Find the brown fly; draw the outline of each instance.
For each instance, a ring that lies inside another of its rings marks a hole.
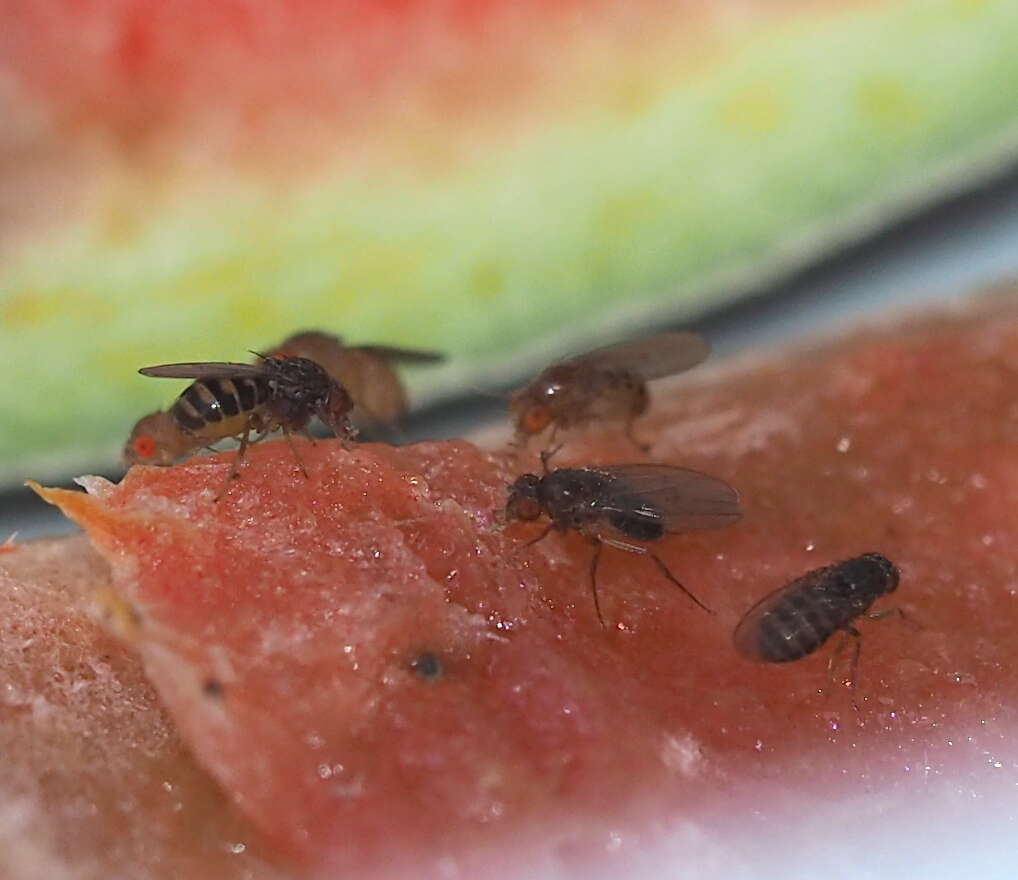
[[[661,539],[667,534],[699,529],[719,528],[735,522],[740,516],[738,496],[735,490],[720,479],[691,470],[663,465],[632,464],[577,468],[562,468],[548,471],[542,476],[530,473],[521,475],[509,488],[506,515],[507,520],[533,521],[544,515],[551,521],[541,534],[529,543],[534,544],[553,531],[575,530],[586,536],[595,546],[590,568],[591,590],[598,621],[605,626],[598,595],[596,577],[602,547],[606,544],[626,551],[648,555],[666,578],[678,587],[696,604],[708,612],[713,613],[676,578],[658,556],[643,544]]]
[[[142,417],[133,427],[122,453],[124,462],[129,466],[136,464],[167,466],[201,448],[204,444],[198,442],[194,436],[182,430],[170,412],[159,410]]]
[[[515,392],[509,403],[519,442],[551,428],[550,444],[558,430],[571,428],[593,422],[615,421],[624,423],[627,436],[638,446],[643,447],[633,434],[633,423],[647,408],[649,401],[647,381],[680,373],[701,363],[709,354],[709,345],[702,336],[691,332],[669,332],[606,347],[549,366],[527,385]]]
[[[305,477],[307,472],[292,442],[291,433],[304,430],[312,417],[317,415],[341,440],[350,437],[352,432],[348,416],[353,403],[346,391],[321,366],[306,357],[260,357],[256,364],[207,362],[170,364],[143,368],[139,372],[145,376],[194,379],[167,411],[146,416],[135,428],[125,453],[129,461],[137,455],[158,463],[187,454],[227,438],[239,439],[240,447],[227,481],[235,477],[254,433],[258,440],[277,429],[283,432]]]
[[[734,632],[734,644],[739,653],[754,661],[776,663],[795,661],[816,652],[836,631],[844,634],[829,663],[829,671],[833,673],[835,661],[849,639],[854,643],[850,668],[850,684],[854,690],[861,645],[861,634],[853,623],[860,618],[873,620],[892,615],[904,616],[898,607],[871,614],[869,608],[879,598],[895,591],[899,583],[899,570],[890,560],[878,553],[868,553],[835,564],[812,570],[763,598],[746,613]]]
[[[355,406],[352,416],[356,423],[393,427],[409,409],[407,393],[396,369],[396,365],[434,365],[444,360],[444,356],[436,352],[375,345],[349,346],[339,337],[319,331],[302,331],[291,336],[270,352],[271,355],[309,358],[321,365],[352,396]]]

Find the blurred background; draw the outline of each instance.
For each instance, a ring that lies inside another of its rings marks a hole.
[[[679,325],[702,328],[721,355],[771,345],[881,310],[960,295],[1018,269],[1018,0],[395,0],[219,1],[16,0],[0,5],[0,346],[6,369],[0,388],[0,540],[69,528],[19,488],[26,476],[54,483],[84,471],[117,475],[119,449],[138,416],[169,404],[179,387],[137,376],[140,365],[188,360],[244,360],[299,328],[320,328],[360,342],[442,349],[450,363],[409,377],[418,408],[405,428],[410,439],[461,434],[500,409],[471,389],[508,387],[554,356],[639,331]]]

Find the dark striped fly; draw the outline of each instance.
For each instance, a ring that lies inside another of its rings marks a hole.
[[[845,633],[843,642],[850,638],[854,641],[850,680],[854,688],[862,635],[853,623],[859,618],[876,619],[893,614],[903,616],[900,609],[894,608],[873,614],[868,611],[875,601],[897,589],[900,577],[899,569],[880,553],[867,553],[844,561],[810,571],[763,598],[744,615],[734,632],[734,644],[740,654],[754,661],[776,663],[795,661],[815,652],[837,632]],[[831,657],[832,668],[837,655]]]
[[[305,430],[312,417],[316,416],[340,438],[348,438],[352,432],[348,416],[353,404],[348,392],[313,360],[299,357],[271,357],[263,357],[255,364],[216,362],[170,364],[143,368],[139,372],[145,376],[194,379],[154,427],[161,433],[146,435],[150,446],[158,449],[160,444],[151,438],[158,437],[163,447],[172,449],[178,457],[227,438],[239,439],[240,447],[230,478],[234,476],[254,433],[259,438],[280,429],[289,441],[292,432]]]
[[[292,334],[269,354],[310,358],[320,365],[349,392],[354,401],[355,407],[352,417],[354,421],[366,425],[394,426],[409,409],[408,395],[396,366],[427,366],[441,363],[445,357],[437,352],[378,345],[348,345],[339,337],[321,331],[309,330]]]
[[[663,465],[632,464],[579,468],[562,468],[548,471],[542,476],[523,473],[509,488],[506,515],[508,520],[533,521],[544,515],[550,519],[549,525],[531,544],[543,538],[553,530],[575,530],[586,536],[595,546],[590,568],[591,590],[598,621],[605,626],[597,592],[596,575],[602,547],[606,544],[627,551],[648,555],[667,579],[677,586],[696,604],[711,614],[711,610],[677,580],[665,564],[645,543],[659,540],[667,534],[699,529],[719,528],[735,522],[740,518],[738,495],[734,489],[718,478],[691,470]]]

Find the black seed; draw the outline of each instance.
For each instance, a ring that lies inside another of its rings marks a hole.
[[[222,697],[224,689],[221,681],[213,677],[209,677],[203,684],[203,691],[206,696],[213,699],[218,699]]]
[[[424,652],[415,656],[409,663],[410,668],[419,676],[426,679],[433,680],[440,678],[444,673],[444,667],[439,657],[432,653],[428,652]]]

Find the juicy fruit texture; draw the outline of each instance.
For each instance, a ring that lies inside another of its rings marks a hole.
[[[143,672],[139,660],[92,616],[103,605],[113,611],[109,567],[81,535],[70,539],[1,547],[9,552],[0,555],[0,773],[0,876],[20,880],[91,880],[128,876],[142,880],[180,876],[195,880],[280,880],[283,876],[262,859],[257,835],[192,759]]]
[[[491,861],[598,866],[626,839],[648,841],[685,828],[683,858],[703,849],[704,829],[721,829],[719,853],[748,828],[772,837],[825,801],[844,805],[830,832],[880,806],[882,816],[906,815],[928,803],[963,803],[1018,782],[1018,675],[1013,659],[1018,531],[1018,478],[1013,453],[1018,407],[1018,308],[995,304],[969,314],[912,321],[846,342],[674,387],[660,386],[644,424],[656,459],[716,474],[740,489],[745,518],[730,529],[667,538],[655,548],[674,573],[719,613],[708,618],[661,578],[648,560],[609,550],[603,555],[598,588],[610,633],[600,630],[589,596],[589,546],[577,535],[554,535],[526,549],[536,526],[499,522],[512,462],[459,441],[410,447],[301,445],[312,480],[300,476],[284,443],[257,446],[231,493],[213,504],[231,455],[204,457],[170,469],[134,468],[119,486],[88,477],[88,494],[48,489],[43,494],[84,526],[113,567],[114,582],[138,613],[137,643],[148,674],[195,754],[258,826],[294,857],[319,870],[405,867],[438,876]],[[873,610],[899,603],[922,628],[916,631],[892,620],[864,623],[857,712],[839,674],[827,680],[828,647],[793,665],[757,666],[740,659],[730,642],[737,620],[758,598],[811,568],[876,549],[901,567],[901,586]],[[634,460],[632,446],[612,434],[571,441],[555,464]]]
[[[175,360],[236,360],[309,323],[363,339],[436,348],[451,354],[448,368],[420,372],[415,390],[434,395],[475,384],[480,369],[509,378],[557,351],[582,350],[603,328],[644,325],[661,311],[689,316],[756,287],[772,273],[788,271],[1014,158],[1018,91],[1000,86],[1018,80],[1018,6],[1011,0],[737,0],[670,3],[659,0],[424,0],[275,3],[127,0],[115,3],[34,0],[4,14],[0,40],[0,345],[10,372],[1,389],[0,480],[110,466],[134,419],[169,402],[170,394],[137,379],[138,366]]]

